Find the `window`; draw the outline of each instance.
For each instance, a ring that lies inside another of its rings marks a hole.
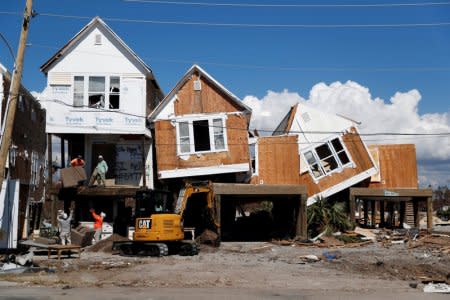
[[[187,122],[180,122],[179,125],[179,130],[178,137],[179,135],[180,152],[182,153],[186,153],[190,152],[190,140],[189,127],[189,123]]]
[[[214,139],[215,149],[217,150],[221,150],[225,149],[224,131],[223,120],[221,119],[213,119],[213,125]]]
[[[98,108],[104,108],[105,106],[105,77],[97,76],[91,76],[93,77],[89,77],[89,87],[88,91],[89,103],[89,107]]]
[[[348,155],[339,138],[336,138],[319,146],[311,150],[304,152],[303,155],[309,167],[311,173],[314,178],[319,178],[323,176],[342,169],[344,167],[350,164],[351,162]]]
[[[73,106],[76,107],[83,107],[84,103],[84,77],[82,76],[75,76],[74,79],[74,91]]]
[[[109,100],[109,108],[112,109],[119,109],[120,99],[120,77],[110,77],[110,81]]]
[[[226,140],[226,132],[224,129],[224,118],[210,118],[208,119],[204,119],[188,121],[185,120],[177,122],[177,131],[178,153],[181,154],[196,153],[221,151],[227,149]]]

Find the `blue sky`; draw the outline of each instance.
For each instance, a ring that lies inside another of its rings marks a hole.
[[[54,17],[39,15],[32,20],[28,41],[32,46],[26,50],[23,82],[30,91],[42,91],[46,83],[44,75],[40,73],[39,67],[96,15],[102,17],[111,27],[153,70],[164,92],[168,92],[193,63],[198,63],[236,95],[243,99],[251,95],[262,101],[267,95],[269,90],[280,94],[286,89],[306,99],[310,98],[310,92],[316,84],[323,82],[327,85],[337,82],[345,83],[349,80],[367,88],[372,100],[379,98],[388,103],[397,92],[406,93],[416,89],[421,95],[415,108],[419,117],[434,114],[445,119],[441,125],[448,125],[450,102],[450,2],[442,1],[446,5],[365,7],[239,7],[162,4],[111,0],[91,0],[61,1],[41,0],[34,3],[34,9],[40,14],[56,14],[89,18]],[[164,21],[214,23],[325,25],[414,24],[448,23],[442,26],[379,27],[276,28],[266,27],[173,25],[114,21],[107,18]],[[23,11],[25,0],[20,1],[0,1],[0,31],[11,44],[15,52],[20,34],[21,16],[14,14],[5,14],[5,12],[19,13]],[[365,4],[426,3],[427,1],[378,0],[370,1],[345,0],[340,1],[250,0],[216,0],[217,3],[284,4]],[[0,61],[8,68],[12,68],[12,60],[5,44],[0,40]],[[450,158],[444,155],[440,158],[450,165]]]

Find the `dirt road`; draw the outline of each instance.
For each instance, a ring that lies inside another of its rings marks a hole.
[[[46,260],[46,256],[36,256],[35,261],[42,267],[47,267],[55,271],[0,277],[0,299],[6,299],[10,296],[16,299],[27,299],[32,296],[36,299],[44,299],[53,295],[60,295],[67,299],[83,298],[85,294],[94,293],[102,299],[124,299],[131,294],[133,299],[159,299],[176,298],[179,294],[183,299],[213,299],[208,296],[204,298],[200,295],[214,295],[215,299],[223,299],[230,293],[249,297],[240,299],[272,298],[293,299],[336,299],[337,295],[343,298],[369,298],[378,299],[382,296],[406,297],[410,299],[418,299],[424,296],[422,280],[434,279],[445,280],[449,275],[450,257],[418,248],[409,249],[406,245],[393,245],[387,248],[378,243],[356,248],[341,248],[337,249],[291,246],[281,246],[269,243],[222,243],[220,248],[203,247],[199,256],[185,257],[176,255],[158,258],[150,257],[124,257],[101,252],[84,252],[81,259]],[[302,256],[310,254],[320,257],[327,251],[335,254],[331,260],[323,259],[317,262],[303,262]],[[433,294],[433,299],[448,299],[448,295],[439,295]],[[417,284],[416,289],[410,286]]]

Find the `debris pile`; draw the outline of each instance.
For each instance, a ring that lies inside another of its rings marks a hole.
[[[95,244],[91,246],[86,248],[87,253],[88,252],[99,252],[112,253],[112,246],[114,242],[119,241],[129,241],[129,239],[120,235],[116,234],[114,234],[109,237],[105,239],[101,240]]]

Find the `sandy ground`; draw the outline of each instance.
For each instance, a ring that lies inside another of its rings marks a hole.
[[[34,261],[42,267],[51,268],[52,272],[42,272],[31,274],[0,276],[0,299],[58,299],[55,295],[63,296],[67,299],[76,299],[95,293],[99,299],[125,299],[132,294],[132,299],[168,299],[172,298],[197,299],[226,299],[227,294],[242,299],[279,298],[284,299],[362,299],[378,299],[386,296],[394,296],[398,299],[420,299],[424,296],[423,287],[426,281],[435,280],[443,281],[450,280],[450,255],[425,247],[415,247],[405,244],[384,246],[379,242],[355,248],[327,248],[292,246],[281,246],[270,243],[222,243],[219,249],[204,246],[198,256],[186,257],[175,255],[160,258],[152,257],[124,257],[101,252],[83,252],[80,259],[48,259],[44,256],[36,256]],[[337,251],[338,258],[330,260],[323,259],[317,262],[304,262],[300,256],[312,254],[321,257],[327,251]],[[435,299],[448,299],[449,295],[427,294]]]

